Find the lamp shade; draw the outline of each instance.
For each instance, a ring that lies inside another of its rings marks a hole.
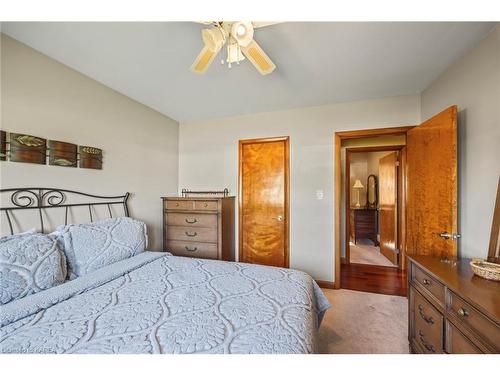
[[[359,179],[357,179],[354,184],[353,187],[353,188],[358,189],[364,188],[364,187]]]

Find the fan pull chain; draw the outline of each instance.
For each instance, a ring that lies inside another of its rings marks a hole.
[[[236,62],[237,65],[240,65],[241,48],[238,42],[231,43],[231,40],[228,40],[226,47],[226,55],[227,53],[226,59],[222,58],[221,61],[221,65],[224,65],[227,61],[228,67],[230,70],[232,66],[232,62]],[[231,52],[235,51],[231,49],[233,48],[236,49],[236,56],[235,61],[232,61],[231,56]]]

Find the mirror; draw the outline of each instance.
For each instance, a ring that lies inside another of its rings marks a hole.
[[[488,257],[488,262],[500,263],[500,177],[497,188],[497,193],[492,225],[491,232],[489,248]]]
[[[367,208],[377,208],[378,204],[378,191],[377,180],[377,176],[376,176],[372,174],[368,176],[367,181],[367,197],[366,202]]]

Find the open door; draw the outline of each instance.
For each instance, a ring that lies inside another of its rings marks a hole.
[[[380,252],[396,266],[398,263],[398,250],[397,248],[398,240],[397,236],[398,228],[397,220],[398,216],[398,207],[397,203],[398,197],[398,173],[397,168],[398,160],[398,156],[397,152],[392,152],[379,160],[379,216],[380,238]]]
[[[410,255],[414,254],[453,257],[457,256],[457,240],[460,236],[457,232],[457,106],[452,106],[416,127],[407,132],[407,155],[406,159],[407,169],[406,242],[406,253]]]

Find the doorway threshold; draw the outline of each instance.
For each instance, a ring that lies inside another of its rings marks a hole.
[[[407,296],[407,277],[406,272],[393,267],[359,264],[341,264],[341,281],[340,288],[388,295]]]

